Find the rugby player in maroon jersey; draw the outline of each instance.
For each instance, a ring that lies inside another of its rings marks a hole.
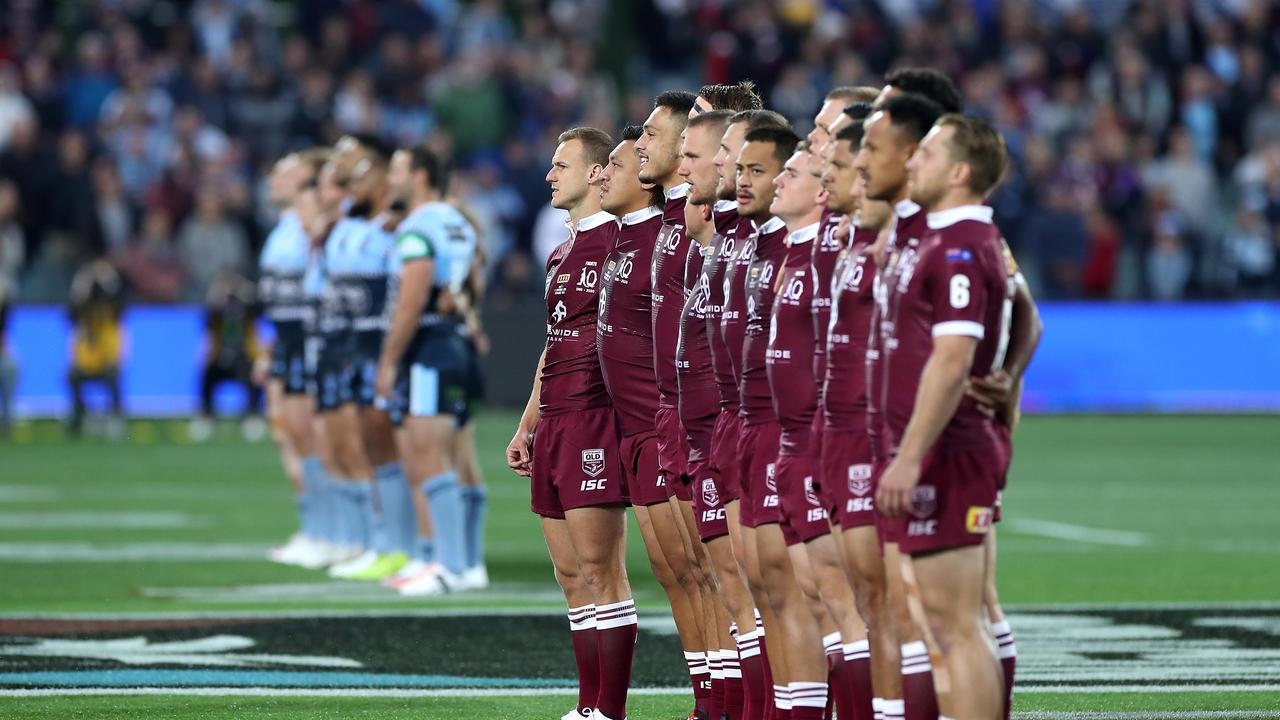
[[[1000,181],[1008,163],[1001,135],[986,121],[953,114],[939,120],[908,162],[910,196],[927,212],[927,228],[915,245],[902,248],[893,292],[881,322],[885,332],[885,442],[891,458],[876,495],[881,513],[899,524],[900,550],[910,557],[908,578],[916,583],[930,641],[943,660],[951,691],[939,697],[943,717],[988,720],[1002,716],[1002,673],[990,637],[983,605],[985,558],[982,542],[993,522],[998,481],[1005,471],[1003,449],[992,419],[965,390],[971,376],[982,377],[1004,366],[1015,290],[999,229],[992,223],[992,209],[981,204]]]
[[[531,477],[531,508],[539,517],[558,581],[567,599],[580,687],[577,715],[599,719],[623,719],[637,632],[634,602],[623,562],[625,539],[627,493],[619,454],[617,422],[604,381],[596,346],[600,273],[617,236],[616,218],[600,208],[600,185],[614,143],[607,133],[593,128],[574,128],[561,135],[548,174],[553,206],[569,211],[570,237],[555,249],[548,261],[546,287],[548,335],[527,406],[507,450],[507,464],[521,476]]]
[[[731,112],[716,109],[691,118],[683,140],[678,173],[690,186],[686,211],[686,227],[698,226],[700,233],[693,236],[686,276],[689,294],[683,310],[677,359],[680,417],[688,435],[695,512],[700,539],[705,546],[717,579],[719,610],[715,629],[719,645],[720,679],[724,689],[724,704],[717,705],[716,666],[713,662],[713,692],[710,717],[718,717],[721,709],[735,719],[742,715],[743,694],[736,642],[730,631],[730,624],[755,629],[755,607],[729,537],[724,483],[712,460],[712,440],[720,410],[720,397],[711,355],[708,315],[713,312],[711,294],[715,228],[711,216],[718,193],[719,175],[714,161]],[[714,282],[723,283],[723,262]],[[731,218],[736,226],[736,211]]]
[[[788,124],[780,114],[765,110],[741,111],[731,116],[713,161],[719,178],[717,193],[720,201],[713,216],[718,228],[712,243],[717,249],[708,261],[710,267],[709,294],[717,315],[709,318],[712,362],[716,374],[721,409],[712,438],[712,464],[724,484],[728,525],[734,553],[747,578],[756,612],[755,625],[739,626],[737,644],[744,681],[744,718],[755,720],[774,709],[771,674],[765,638],[765,626],[776,627],[756,556],[750,501],[744,503],[744,467],[739,454],[739,438],[741,434],[740,395],[741,362],[746,318],[745,271],[753,255],[756,231],[750,218],[738,215],[735,163],[749,130],[770,125],[784,127]],[[723,281],[713,279],[722,273]]]
[[[682,551],[695,562],[693,576],[698,584],[698,595],[692,598],[699,637],[682,639],[695,695],[694,716],[706,714],[711,700],[712,683],[707,653],[718,649],[715,634],[717,604],[714,573],[698,535],[688,471],[689,445],[679,418],[676,358],[681,313],[685,298],[684,280],[690,240],[684,231],[684,208],[689,187],[677,173],[681,138],[696,97],[690,92],[670,91],[658,95],[635,148],[640,161],[640,181],[662,188],[666,198],[662,224],[655,242],[651,271],[652,292],[651,313],[654,348],[654,372],[659,392],[659,406],[655,416],[659,465],[676,516],[681,526]]]
[[[612,151],[602,177],[601,207],[618,218],[618,236],[603,269],[598,324],[598,350],[606,384],[618,417],[622,463],[632,504],[653,572],[667,595],[680,637],[699,637],[700,621],[688,599],[700,592],[692,571],[693,560],[684,550],[682,523],[670,506],[666,486],[658,470],[657,439],[654,424],[659,392],[654,384],[650,268],[656,235],[662,222],[662,195],[659,189],[641,184],[638,175],[640,161],[633,148],[642,131],[638,125],[623,128],[621,142]]]
[[[856,162],[865,181],[867,198],[892,204],[895,211],[895,225],[882,257],[877,259],[877,271],[873,286],[877,302],[873,311],[867,346],[868,395],[867,400],[867,431],[873,458],[873,484],[888,461],[883,442],[883,340],[885,335],[881,322],[886,305],[895,285],[895,266],[902,252],[918,244],[925,228],[924,213],[907,197],[906,162],[942,111],[937,104],[919,95],[899,93],[882,100],[878,110],[866,120]],[[935,720],[938,711],[930,660],[921,632],[908,612],[896,526],[877,515],[877,528],[883,548],[890,603],[902,656],[902,680],[905,717],[909,720]],[[889,700],[884,705],[887,715],[899,708]]]
[[[875,528],[873,509],[872,458],[866,431],[867,390],[865,360],[868,328],[874,304],[872,285],[878,255],[887,240],[893,214],[890,204],[864,198],[865,184],[854,161],[862,133],[861,122],[855,122],[838,131],[824,182],[828,192],[828,208],[843,216],[852,216],[850,236],[834,271],[831,314],[824,349],[826,360],[823,378],[822,412],[824,419],[821,463],[823,483],[840,503],[832,512],[839,515],[844,555],[860,612],[869,630],[870,647],[858,646],[845,655],[861,679],[866,662],[871,662],[872,711],[881,715],[886,698],[896,707],[901,704],[899,647],[887,607],[885,572]]]

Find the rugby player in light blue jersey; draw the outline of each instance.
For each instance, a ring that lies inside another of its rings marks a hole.
[[[406,595],[429,595],[479,586],[477,573],[468,573],[462,490],[452,457],[455,436],[468,415],[469,350],[463,331],[465,317],[458,299],[469,273],[477,243],[475,229],[456,208],[444,201],[449,176],[443,162],[428,148],[397,151],[392,158],[389,179],[393,194],[410,212],[397,229],[397,270],[392,279],[397,288],[377,373],[376,388],[380,395],[393,398],[392,418],[398,425],[397,439],[401,459],[419,509],[419,547],[414,561],[388,582]]]

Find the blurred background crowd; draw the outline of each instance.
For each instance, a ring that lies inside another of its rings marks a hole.
[[[345,132],[373,132],[401,146],[424,141],[452,153],[460,167],[456,191],[483,225],[495,304],[519,303],[542,289],[541,261],[564,232],[543,178],[556,134],[569,125],[590,124],[611,129],[643,119],[656,90],[751,78],[768,103],[805,130],[828,88],[839,85],[873,84],[893,65],[930,65],[952,74],[973,111],[995,120],[1011,145],[1017,168],[994,201],[1009,240],[1041,299],[1158,299],[1280,296],[1280,74],[1280,3],[1251,0],[470,0],[8,0],[0,29],[0,294],[21,302],[66,302],[76,271],[104,258],[117,271],[128,303],[204,302],[219,274],[253,275],[258,248],[276,218],[266,198],[264,171],[287,150],[331,142]]]

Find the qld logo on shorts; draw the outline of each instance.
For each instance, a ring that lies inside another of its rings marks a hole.
[[[719,505],[719,501],[718,492],[713,479],[708,477],[703,479],[702,484],[702,498],[705,504],[710,507],[714,507]]]
[[[920,519],[926,519],[933,515],[937,506],[936,487],[931,485],[920,485],[914,489],[912,501],[911,512],[914,516]]]
[[[597,477],[605,470],[604,453],[604,449],[596,449],[586,449],[581,452],[581,467],[584,473],[592,477]]]
[[[870,464],[858,464],[849,466],[848,471],[848,487],[850,492],[857,496],[865,496],[871,489],[871,479],[872,469]]]
[[[812,505],[816,507],[821,507],[821,502],[815,490],[812,476],[808,476],[804,478],[804,487],[806,500]]]

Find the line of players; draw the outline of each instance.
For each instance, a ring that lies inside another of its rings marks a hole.
[[[985,202],[1008,164],[1003,139],[984,121],[960,115],[961,98],[948,78],[930,69],[891,73],[884,88],[838,88],[827,96],[808,139],[800,139],[781,116],[764,109],[749,83],[659,94],[644,125],[624,128],[619,142],[597,128],[574,128],[562,134],[548,173],[553,205],[569,212],[569,237],[547,261],[547,342],[526,408],[506,454],[510,468],[531,480],[531,496],[566,600],[579,679],[579,700],[570,718],[623,719],[637,629],[635,607],[623,562],[626,505],[633,507],[653,571],[667,594],[690,673],[696,703],[690,718],[823,718],[888,719],[1007,719],[1016,651],[995,590],[995,523],[1009,460],[1023,372],[1040,338],[1039,315]]]
[[[260,293],[277,333],[271,356],[268,405],[273,428],[297,501],[301,530],[270,555],[274,561],[311,568],[326,568],[333,577],[377,581],[406,595],[431,595],[488,586],[482,544],[487,501],[474,450],[469,408],[481,391],[477,340],[483,337],[478,318],[483,260],[474,225],[448,198],[449,167],[425,146],[391,151],[373,137],[345,136],[334,147],[300,151],[280,159],[269,178],[272,198],[281,208],[280,220],[265,244],[261,260]]]

